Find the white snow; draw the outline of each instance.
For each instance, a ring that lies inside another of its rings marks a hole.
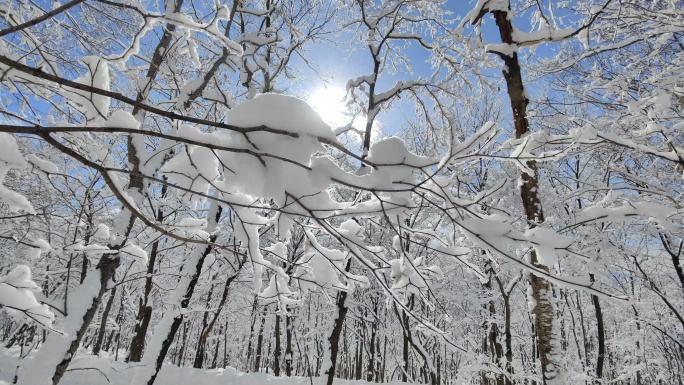
[[[119,128],[138,129],[140,128],[141,124],[130,112],[122,110],[117,110],[110,115],[106,122],[104,126],[107,127]]]
[[[185,385],[189,384],[220,385],[324,385],[327,378],[321,377],[277,377],[264,373],[242,373],[231,367],[223,369],[197,369],[164,364],[155,383],[166,385]],[[120,361],[114,361],[113,357],[106,356],[102,357],[85,356],[79,354],[73,359],[71,368],[78,369],[71,372],[67,372],[60,384],[65,385],[126,385],[131,384],[137,364]],[[0,385],[3,381],[10,385],[17,364],[19,351],[15,349],[10,350],[0,350]],[[362,381],[335,379],[335,385],[369,385],[374,383]],[[388,385],[405,385],[401,382],[394,381],[386,383]]]
[[[33,293],[41,291],[31,277],[31,271],[29,267],[25,265],[18,265],[5,276],[0,278],[0,307],[7,312],[18,317],[26,316],[31,319],[46,327],[50,327],[54,319],[54,315],[49,309],[47,305],[40,304]]]
[[[104,224],[100,223],[97,227],[95,232],[91,235],[95,238],[103,240],[108,240],[110,237],[110,230],[108,226]]]
[[[19,372],[19,378],[18,385],[47,385],[52,383],[51,378],[57,365],[62,361],[64,352],[68,352],[68,347],[75,338],[77,332],[82,324],[84,315],[100,290],[100,271],[96,269],[89,272],[84,281],[71,295],[67,307],[67,315],[56,328],[62,333],[53,332],[48,334],[46,341],[36,354],[23,362]]]
[[[27,154],[25,158],[30,163],[38,169],[44,172],[49,174],[53,173],[58,173],[59,169],[54,163],[44,160],[37,156],[33,154]]]

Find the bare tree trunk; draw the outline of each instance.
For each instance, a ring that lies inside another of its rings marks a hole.
[[[290,377],[292,374],[293,350],[292,349],[292,318],[288,313],[285,318],[286,330],[286,338],[285,361],[285,366],[286,376]]]
[[[355,364],[355,380],[362,380],[364,348],[365,342],[364,338],[365,333],[359,333],[362,334],[358,338],[356,359]],[[363,328],[363,323],[359,322],[359,326],[365,331],[365,328]]]
[[[682,267],[681,260],[682,253],[684,246],[684,239],[680,239],[678,247],[671,239],[668,235],[662,233],[658,233],[660,238],[663,246],[665,250],[670,256],[678,278],[681,285],[684,290],[684,271]]]
[[[92,194],[92,190],[87,191],[87,197],[88,203],[84,209],[86,218],[87,228],[86,228],[83,240],[85,245],[90,244],[90,240],[92,236],[93,232],[93,228],[94,202],[93,203],[94,197]],[[82,256],[81,272],[80,277],[80,284],[84,284],[83,283],[87,274],[89,262],[87,255],[88,254],[84,252]]]
[[[212,358],[212,362],[210,368],[211,369],[215,369],[217,366],[217,360],[219,352],[220,342],[221,341],[217,339],[215,345],[214,354]],[[220,330],[219,328],[219,335],[222,331],[221,328]]]
[[[195,368],[202,368],[204,360],[205,346],[209,335],[215,326],[221,312],[227,300],[229,289],[232,283],[238,276],[241,269],[245,262],[244,257],[239,263],[237,269],[233,275],[227,278],[222,295],[216,310],[210,322],[206,323],[206,317],[209,313],[205,313],[205,317],[203,323],[203,328],[200,336],[193,366]],[[214,356],[214,362],[217,360]],[[211,365],[215,367],[215,363]],[[208,300],[207,304],[209,304]]]
[[[555,328],[551,286],[548,281],[531,273],[529,279],[535,306],[531,310],[534,316],[534,322],[541,364],[542,380],[543,384],[561,384],[565,383],[561,363],[562,354],[557,347],[557,339],[560,334]],[[509,54],[499,54],[505,65],[503,74],[507,84],[507,91],[510,99],[514,122],[516,138],[521,138],[530,131],[527,116],[528,101],[525,91],[517,51]],[[538,194],[539,184],[536,162],[532,161],[526,161],[525,166],[532,171],[532,176],[524,172],[520,175],[523,182],[520,188],[522,202],[529,227],[534,227],[545,220]],[[502,43],[516,45],[513,36],[513,26],[511,20],[510,3],[507,11],[497,10],[492,12],[497,25]],[[530,253],[530,261],[533,266],[548,273],[548,267],[540,263],[536,253],[534,249]]]
[[[259,313],[260,320],[260,324],[255,353],[256,354],[254,368],[254,372],[260,372],[261,366],[262,351],[263,339],[263,332],[265,321],[265,316]]]
[[[179,351],[178,362],[178,366],[183,366],[184,362],[185,350],[186,352],[187,334],[189,323],[187,322],[182,322],[183,329],[182,334],[181,345]]]
[[[117,288],[115,285],[111,292],[108,300],[102,315],[100,326],[97,336],[96,340],[93,347],[93,355],[98,355],[101,349],[104,338],[106,331],[106,327],[107,321],[116,293]]]
[[[384,382],[385,378],[386,369],[387,345],[388,339],[386,335],[385,335],[384,339],[383,348],[383,356],[381,374],[381,381]]]
[[[280,377],[280,364],[282,349],[281,350],[280,330],[280,326],[281,318],[280,314],[276,314],[275,319],[274,332],[275,344],[274,355],[273,370],[276,377]]]
[[[142,357],[145,344],[145,339],[152,316],[152,308],[148,303],[149,296],[151,292],[153,284],[152,280],[157,258],[159,251],[159,240],[156,240],[153,244],[150,252],[145,280],[144,290],[140,300],[139,307],[134,330],[134,337],[132,338],[128,356],[125,361],[128,362],[140,362]],[[160,224],[163,219],[163,213],[161,209],[157,209],[157,219]],[[162,196],[166,196],[167,186],[163,185],[161,192]]]
[[[226,332],[223,333],[224,337],[223,361],[223,363],[222,367],[225,368],[228,366],[228,350],[227,345],[228,347],[228,336],[227,329],[228,331],[228,325],[226,324],[223,328],[224,332],[225,330]],[[247,363],[250,361],[248,360],[245,362]]]
[[[328,347],[329,351],[325,354],[329,354],[328,367],[324,369],[324,375],[327,376],[327,385],[332,385],[333,383],[337,361],[340,336],[343,328],[347,312],[346,301],[348,293],[345,290],[338,293],[336,304],[337,316],[333,323],[333,328],[328,338]],[[351,259],[349,259],[344,270],[349,273],[351,266]]]
[[[595,295],[591,295],[593,303],[597,321],[598,345],[598,351],[596,367],[596,384],[602,383],[603,374],[603,370],[605,355],[605,334],[602,310],[600,305],[599,298]],[[593,283],[594,280],[594,275],[590,273],[590,278]]]
[[[402,324],[403,333],[402,348],[403,369],[402,372],[402,382],[408,382],[409,362],[409,339],[408,334],[406,329],[410,327],[408,315],[402,310],[399,320]],[[395,309],[396,311],[396,304]]]
[[[511,383],[510,377],[513,373],[513,367],[512,363],[513,359],[512,344],[511,323],[510,297],[505,295],[504,300],[505,324],[505,343],[506,371],[510,375],[506,377],[505,385],[510,385]]]
[[[374,375],[375,377],[376,347],[377,321],[377,303],[374,303],[374,309],[373,307],[374,315],[374,321],[371,325],[371,333],[369,349],[369,357],[368,361],[367,370],[366,380],[369,382],[373,381]]]
[[[251,317],[251,323],[249,337],[248,335],[249,340],[246,352],[246,362],[249,363],[252,361],[253,350],[252,347],[252,338],[254,335],[254,329],[256,322],[258,301],[258,297],[259,296],[255,295],[252,308]],[[248,363],[247,367],[247,371],[251,370],[250,369],[250,365]]]
[[[485,353],[489,350],[492,360],[500,370],[502,366],[503,348],[498,340],[499,336],[499,326],[495,319],[496,317],[496,307],[493,299],[490,299],[485,306],[488,313],[487,320],[485,323],[485,330],[486,334],[485,341]],[[492,297],[492,280],[496,279],[500,286],[501,286],[490,263],[487,262],[484,270],[488,277],[487,282],[483,284],[486,297]],[[499,385],[504,385],[504,376],[497,372],[494,373],[496,384]],[[489,382],[485,374],[483,383],[487,384]],[[505,296],[503,289],[501,294]]]

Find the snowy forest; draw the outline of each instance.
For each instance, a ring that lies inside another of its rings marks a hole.
[[[41,385],[114,384],[355,385],[377,383],[447,385],[684,384],[684,0],[657,0],[0,0],[0,384]]]

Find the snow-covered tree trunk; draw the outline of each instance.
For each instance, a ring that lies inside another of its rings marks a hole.
[[[157,325],[141,361],[142,365],[136,370],[132,383],[136,385],[152,385],[155,381],[158,373],[163,363],[167,353],[184,318],[184,311],[188,308],[202,269],[205,259],[212,249],[210,245],[200,245],[195,246],[191,253],[186,257],[181,270],[182,275],[176,288],[172,294],[170,300],[173,307],[164,311],[162,318]],[[207,215],[207,221],[206,232],[210,234],[209,241],[213,243],[217,237],[216,231],[222,211],[221,205],[213,201]]]
[[[146,279],[144,296],[143,294],[136,319],[135,334],[130,346],[127,360],[133,362],[139,362],[142,356],[145,343],[145,338],[148,328],[152,310],[147,303],[152,284],[152,274],[156,260],[157,252],[159,244],[159,239],[153,245],[151,256],[148,261],[148,273]],[[176,25],[169,23],[164,30],[163,34],[153,53],[149,67],[146,76],[147,81],[143,85],[136,97],[136,101],[141,102],[146,101],[166,55],[173,40],[173,35],[176,30]],[[133,116],[143,124],[145,117],[145,113],[137,105],[133,110]],[[176,0],[167,4],[173,4],[173,9],[167,11],[171,13],[176,13],[182,8],[183,0]],[[129,136],[128,146],[130,158],[133,154],[133,159],[137,159],[135,156],[135,144]],[[141,176],[136,176],[131,173],[131,180],[142,186],[144,182]],[[159,222],[163,216],[160,208],[156,215]],[[162,196],[165,195],[167,188],[165,184],[162,189]],[[134,171],[140,173],[140,166],[135,166]],[[139,164],[139,159],[138,162],[132,164]]]
[[[89,273],[83,283],[72,294],[67,309],[67,315],[62,323],[62,333],[53,332],[49,334],[42,348],[29,360],[24,363],[20,369],[18,385],[35,385],[58,384],[69,365],[88,327],[96,314],[98,307],[116,269],[119,265],[119,259],[115,257],[109,257],[105,255],[100,260],[95,270]]]

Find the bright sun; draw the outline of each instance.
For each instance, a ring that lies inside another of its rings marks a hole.
[[[346,92],[342,87],[332,86],[327,87],[320,87],[314,90],[307,100],[308,103],[317,111],[324,121],[334,127],[346,124],[347,117],[344,115],[347,110],[344,100]]]
[[[311,94],[307,101],[321,117],[323,121],[329,124],[334,130],[341,127],[348,126],[352,118],[343,99],[346,94],[345,88],[334,86],[316,88]],[[348,134],[350,139],[354,141],[362,141],[367,121],[365,116],[357,116],[353,118],[351,129],[343,130]],[[381,133],[379,120],[375,120],[373,126],[371,133],[371,140],[374,141]]]

